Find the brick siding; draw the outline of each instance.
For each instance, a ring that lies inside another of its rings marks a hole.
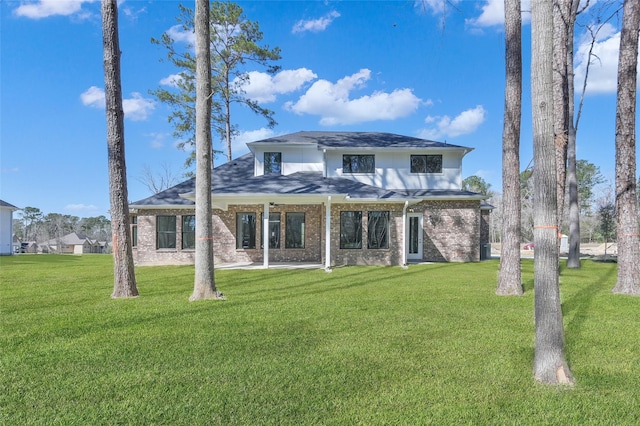
[[[402,217],[403,203],[365,204],[333,203],[331,207],[331,266],[354,265],[401,265],[403,254],[403,222]],[[423,213],[423,261],[472,262],[479,261],[481,242],[488,241],[488,214],[481,214],[479,201],[424,201],[418,204],[409,206],[408,212]],[[325,263],[325,205],[284,205],[270,207],[270,213],[281,213],[281,225],[280,248],[269,248],[269,262],[304,262]],[[195,215],[194,209],[168,209],[164,210],[138,210],[138,240],[134,252],[134,259],[137,265],[193,264],[195,260],[195,250],[182,250],[182,215]],[[262,235],[262,222],[263,204],[230,206],[226,211],[215,209],[213,219],[214,263],[263,262]],[[362,211],[362,249],[340,249],[340,215],[341,211]],[[371,249],[367,248],[368,234],[368,213],[372,211],[389,211],[389,249]],[[256,249],[236,249],[236,213],[256,213]],[[305,238],[304,249],[285,249],[286,221],[286,212],[305,212]],[[176,249],[156,249],[156,219],[157,215],[176,215]]]

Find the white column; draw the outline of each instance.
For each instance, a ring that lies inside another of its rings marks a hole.
[[[327,201],[325,207],[325,269],[328,270],[330,269],[331,261],[331,201],[331,196],[327,196]]]
[[[263,212],[263,235],[262,239],[263,251],[263,264],[264,268],[269,268],[269,207],[270,207],[268,202],[265,202]]]
[[[406,200],[403,208],[402,219],[402,266],[407,266],[407,212],[408,202]]]

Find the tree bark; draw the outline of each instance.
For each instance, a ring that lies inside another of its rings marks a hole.
[[[196,153],[196,192],[195,211],[196,215],[195,226],[195,270],[194,289],[189,301],[208,299],[220,299],[224,296],[217,291],[215,284],[213,246],[212,203],[211,199],[212,193],[212,150],[211,111],[212,103],[211,94],[210,41],[209,4],[208,0],[196,0],[195,15],[196,59],[196,131],[195,135]]]
[[[567,54],[568,48],[569,31],[574,29],[569,26],[572,0],[553,0],[553,7],[553,91],[555,148],[556,152],[557,196],[557,218],[559,231],[563,223],[567,161],[567,154],[569,127],[569,116],[568,111],[569,99]]]
[[[505,43],[506,71],[505,106],[503,133],[503,143],[502,162],[503,166],[502,235],[502,242],[498,283],[496,294],[501,295],[523,295],[523,289],[521,278],[520,244],[521,234],[521,201],[519,148],[520,142],[522,94],[522,63],[521,4],[520,0],[505,0]]]
[[[557,217],[557,181],[555,154],[553,120],[553,0],[536,0],[531,3],[532,41],[532,99],[534,158],[535,165],[534,180],[534,231],[535,253],[534,263],[535,309],[535,338],[534,377],[540,382],[550,384],[569,384],[574,381],[564,357],[564,332],[559,289],[558,270]]]
[[[638,49],[638,40],[640,28],[640,0],[625,0],[623,8],[623,20],[620,43],[617,96],[616,127],[616,203],[618,238],[618,268],[617,283],[613,290],[614,293],[634,295],[640,295],[640,240],[638,234],[638,210],[636,186],[636,144],[635,140],[636,92]]]
[[[573,0],[572,2],[568,25],[570,30],[568,32],[566,65],[568,74],[568,135],[567,158],[567,178],[569,205],[569,250],[567,263],[567,267],[576,269],[581,267],[580,256],[580,212],[578,194],[576,137],[577,129],[574,123],[575,104],[574,99],[574,73],[573,69],[574,55],[574,30],[577,17],[580,0]]]
[[[107,136],[111,221],[113,238],[114,276],[114,288],[111,298],[118,298],[135,297],[139,295],[136,282],[132,251],[132,241],[130,231],[130,223],[126,174],[124,126],[124,116],[122,101],[119,39],[118,32],[117,5],[116,0],[103,0],[101,6],[103,34],[103,43]]]

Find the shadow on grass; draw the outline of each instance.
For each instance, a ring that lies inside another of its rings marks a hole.
[[[573,271],[571,275],[582,281],[586,278],[585,285],[578,291],[574,293],[562,303],[563,316],[566,317],[572,314],[572,319],[566,323],[566,332],[572,336],[572,339],[579,339],[583,326],[587,318],[589,318],[592,309],[593,301],[596,296],[602,289],[604,283],[615,282],[616,268],[607,268],[604,272],[597,276],[590,274],[584,277],[585,271],[565,269],[568,276]]]

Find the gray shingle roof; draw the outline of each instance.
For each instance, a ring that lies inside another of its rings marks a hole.
[[[2,200],[0,200],[0,207],[3,207],[12,209],[16,210],[20,210],[19,208],[9,203]]]
[[[333,132],[311,131],[303,131],[295,133],[274,137],[254,142],[247,144],[250,146],[264,144],[317,144],[319,149],[356,148],[421,148],[457,149],[472,150],[471,148],[407,136],[380,132]]]

